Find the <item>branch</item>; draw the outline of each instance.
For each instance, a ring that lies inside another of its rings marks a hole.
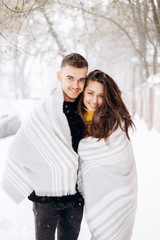
[[[6,41],[17,49],[21,50],[23,52],[28,55],[34,56],[35,55],[27,52],[26,51],[26,50],[21,47],[20,47],[14,43],[9,40],[0,32],[0,36],[2,36]]]
[[[45,4],[47,1],[48,0],[44,0],[43,3],[34,8],[33,7],[37,2],[37,0],[35,0],[33,4],[32,5],[29,10],[23,10],[24,6],[24,0],[22,6],[22,10],[18,10],[20,9],[16,10],[17,5],[15,8],[16,9],[12,9],[9,7],[8,6],[3,0],[1,0],[2,3],[8,10],[17,14],[22,14],[37,10],[38,9],[45,5]]]
[[[57,34],[56,33],[53,29],[53,24],[50,20],[46,13],[44,11],[44,16],[47,22],[49,27],[49,31],[51,34],[51,35],[55,40],[59,48],[61,56],[64,57],[66,53],[66,50],[61,43],[59,39]]]
[[[80,0],[80,4],[81,8],[84,21],[86,29],[87,32],[90,37],[89,29],[88,28],[86,19],[85,14],[83,7],[83,4],[81,0]]]
[[[137,53],[144,59],[144,57],[142,53],[139,49],[137,49],[136,45],[133,40],[132,36],[130,36],[130,35],[125,28],[124,28],[117,22],[113,19],[105,16],[101,14],[98,14],[94,12],[92,12],[83,8],[83,11],[91,15],[93,15],[99,18],[102,18],[111,22],[117,26],[127,37],[131,43],[131,44]],[[61,2],[53,2],[56,4],[60,4],[64,5],[68,7],[73,7],[73,6],[72,6],[69,4]],[[75,5],[74,5],[74,9],[75,8],[79,9],[79,7]]]

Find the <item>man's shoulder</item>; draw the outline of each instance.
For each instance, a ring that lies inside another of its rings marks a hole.
[[[42,97],[44,98],[41,98],[39,102],[43,103],[50,99],[53,99],[59,97],[61,94],[62,96],[61,91],[62,91],[60,86],[55,86],[55,87],[50,90],[50,91],[45,94],[46,95]]]
[[[48,96],[53,97],[63,97],[63,93],[62,89],[60,85],[56,85],[49,93]]]

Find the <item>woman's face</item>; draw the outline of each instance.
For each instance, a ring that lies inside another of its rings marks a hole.
[[[84,91],[84,95],[83,100],[85,107],[89,110],[93,112],[96,111],[97,108],[102,104],[103,100],[104,91],[103,86],[101,83],[95,81],[89,80],[88,84]]]

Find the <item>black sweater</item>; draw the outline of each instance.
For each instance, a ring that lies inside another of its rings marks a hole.
[[[77,152],[79,142],[83,137],[83,123],[78,113],[78,108],[77,110],[78,104],[78,99],[74,102],[68,102],[64,101],[63,106],[63,111],[66,116],[66,117],[68,121],[71,133],[72,139],[72,146],[75,152]]]

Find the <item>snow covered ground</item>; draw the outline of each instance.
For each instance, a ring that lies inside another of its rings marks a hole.
[[[146,129],[145,124],[137,118],[135,121],[137,129],[136,133],[132,137],[133,148],[135,156],[137,166],[139,187],[139,192],[137,214],[133,233],[132,240],[152,240],[150,239],[159,240],[160,238],[160,229],[159,225],[160,221],[160,134],[153,130],[150,132]],[[13,203],[3,191],[0,186],[0,240],[34,240],[34,221],[32,211],[32,205],[30,201],[24,200],[18,207]],[[0,179],[2,175],[5,162],[5,158],[7,153],[7,149],[11,141],[14,136],[11,137],[0,139]],[[90,234],[85,220],[83,220],[79,240],[90,240]]]

